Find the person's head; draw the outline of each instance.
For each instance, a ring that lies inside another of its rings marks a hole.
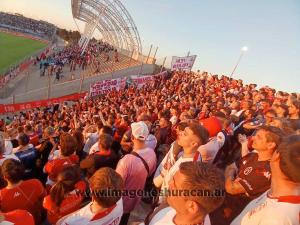
[[[109,126],[103,126],[99,131],[99,135],[105,134],[112,135],[113,132],[111,127]]]
[[[268,110],[265,114],[265,116],[266,124],[270,124],[272,122],[273,118],[277,117],[276,116],[276,112],[272,109]]]
[[[24,129],[25,132],[32,132],[33,129],[31,125],[29,124],[27,124]]]
[[[298,186],[300,185],[300,172],[299,174],[300,168],[300,135],[292,135],[285,138],[274,153],[270,163],[271,167],[272,176],[272,180],[279,180],[294,184]]]
[[[62,133],[60,136],[60,150],[62,155],[65,156],[69,156],[73,154],[76,150],[78,146],[77,140],[71,135],[67,133]]]
[[[19,126],[18,128],[17,126],[17,131],[20,135],[20,133],[24,133],[24,127],[23,126]]]
[[[170,124],[169,120],[167,120],[169,119],[165,117],[161,117],[159,120],[159,124],[161,128],[164,128],[169,126]]]
[[[179,170],[175,174],[171,180],[169,184],[170,196],[167,197],[167,201],[170,206],[175,209],[177,213],[184,214],[186,215],[187,222],[191,220],[199,217],[204,219],[206,215],[210,213],[219,207],[223,202],[225,197],[224,184],[224,176],[222,172],[213,165],[205,163],[199,162],[184,162],[180,164]],[[183,193],[176,196],[175,192],[176,193]]]
[[[3,154],[5,151],[5,144],[4,135],[3,137],[2,133],[0,133],[0,154]]]
[[[21,133],[18,138],[18,144],[21,146],[25,146],[29,144],[30,140],[29,136],[24,133]]]
[[[275,108],[276,113],[277,117],[284,118],[288,116],[288,113],[289,111],[287,106],[283,104],[281,104],[276,107]]]
[[[181,132],[180,132],[177,140],[179,145],[182,146],[185,151],[192,151],[196,150],[199,146],[207,143],[209,136],[209,134],[206,128],[205,128],[199,124],[194,122],[190,123],[189,123],[187,127]]]
[[[149,130],[147,124],[145,122],[141,121],[139,122],[133,123],[131,124],[132,134],[131,139],[132,137],[132,142],[135,144],[141,144],[145,143],[146,140],[149,134]]]
[[[25,170],[21,162],[17,160],[13,159],[7,159],[3,162],[2,167],[2,174],[5,180],[13,184],[17,183],[22,180],[24,176]]]
[[[277,148],[281,141],[284,135],[283,134],[282,130],[279,128],[271,126],[262,126],[264,127],[260,127],[256,133],[253,138],[253,142],[252,147],[259,152],[266,151],[270,151],[272,152]]]
[[[111,135],[107,134],[101,134],[99,137],[99,143],[98,141],[99,146],[99,150],[103,151],[101,150],[104,150],[105,151],[110,149],[112,145],[113,141],[113,139]]]
[[[71,191],[73,191],[75,187],[75,185],[80,179],[80,172],[78,167],[76,166],[67,166],[59,173],[57,177],[57,181],[52,187],[50,191],[50,196],[52,200],[56,205],[56,206],[60,206],[60,205],[64,199],[65,195]]]
[[[123,189],[123,181],[121,176],[116,172],[112,169],[107,167],[105,167],[96,171],[93,176],[89,179],[90,186],[92,193],[92,197],[95,202],[100,206],[104,208],[108,208],[113,206],[114,205],[119,201],[121,197],[121,193]],[[109,191],[111,191],[115,194],[109,194]],[[105,193],[107,193],[107,196],[105,196]],[[104,194],[99,194],[99,193],[103,193]]]
[[[290,117],[291,116],[295,116],[299,118],[300,118],[300,101],[299,101],[293,100],[295,101],[291,101],[291,104],[290,102],[288,109]]]

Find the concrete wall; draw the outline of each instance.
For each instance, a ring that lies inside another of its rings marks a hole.
[[[102,74],[97,76],[93,76],[85,78],[83,82],[80,78],[75,80],[57,84],[50,84],[50,91],[49,98],[53,98],[71,94],[79,92],[81,84],[82,82],[82,91],[88,91],[91,84],[97,81],[106,79],[110,79],[126,77],[133,75],[148,75],[153,73],[155,69],[155,65],[151,64],[140,66],[133,67],[112,73]],[[29,91],[26,93],[18,95],[15,95],[15,103],[19,103],[46,99],[48,98],[49,86],[45,87],[41,87],[41,88]],[[0,99],[0,104],[11,104],[13,101],[13,97],[11,96],[4,99]],[[20,77],[18,82],[23,82],[26,77]],[[15,83],[13,87],[18,87]]]

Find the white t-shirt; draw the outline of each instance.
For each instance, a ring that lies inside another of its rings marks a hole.
[[[198,161],[202,161],[201,156],[202,155],[198,153],[200,152],[196,152],[193,158],[184,158],[183,156],[183,152],[178,153],[178,160],[174,159],[173,146],[172,144],[172,146],[168,153],[163,160],[157,169],[153,180],[155,185],[158,186],[161,184],[161,192],[162,196],[160,196],[160,200],[167,193],[163,193],[169,188],[169,183],[175,174],[179,169],[181,163],[185,162]]]
[[[4,154],[8,155],[12,153],[13,149],[13,146],[11,141],[7,139],[5,139],[5,150]]]
[[[11,155],[1,155],[0,158],[0,167],[6,159],[14,159],[18,161],[20,161],[18,157],[14,154],[9,154]]]
[[[269,190],[259,197],[250,202],[242,212],[230,225],[299,225],[300,223],[300,196],[289,196],[285,197],[273,198],[268,197]]]
[[[80,209],[60,219],[57,223],[57,225],[107,225],[114,224],[112,225],[117,225],[120,223],[123,212],[123,206],[122,199],[120,199],[115,206],[112,207],[100,213],[96,214],[95,215],[92,211],[91,213],[91,203]]]
[[[216,137],[211,138],[208,143],[205,144],[200,146],[198,149],[199,153],[200,152],[202,159],[203,162],[209,163],[213,163],[213,161],[218,152],[223,146],[225,142],[225,137],[223,133],[221,132],[219,132]]]
[[[85,145],[83,149],[83,151],[89,154],[91,148],[94,144],[98,142],[99,137],[98,132],[94,132],[96,133],[88,133],[86,139],[87,139]]]
[[[173,222],[174,216],[175,218],[176,213],[175,209],[174,209],[170,207],[166,207],[158,212],[151,220],[149,224],[150,225],[175,225],[175,223]],[[204,225],[209,225],[211,224],[208,214],[205,218]],[[140,225],[142,225],[141,223]]]

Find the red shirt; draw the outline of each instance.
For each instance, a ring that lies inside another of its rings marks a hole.
[[[52,181],[55,181],[58,174],[62,171],[65,166],[68,166],[76,164],[79,162],[79,157],[76,155],[71,155],[71,156],[64,158],[55,159],[47,162],[47,163],[45,166],[45,172],[48,173],[49,177]]]
[[[33,216],[28,212],[24,210],[16,210],[6,213],[2,214],[4,215],[4,221],[2,222],[10,222],[14,224],[15,225],[25,225],[23,224],[30,225],[35,225]]]
[[[79,209],[84,198],[84,194],[83,194],[87,187],[86,183],[84,181],[80,181],[75,184],[75,189],[71,192],[66,195],[60,206],[57,206],[54,202],[49,195],[44,198],[43,207],[47,210],[47,214],[48,220],[51,224],[56,224],[57,221],[64,216],[73,212]]]
[[[39,145],[39,138],[38,134],[32,133],[34,134],[29,135],[30,140],[29,143],[35,146]]]
[[[41,217],[42,201],[46,195],[46,191],[42,184],[39,180],[35,179],[23,181],[17,186],[9,189],[8,188],[4,188],[0,190],[0,207],[3,212],[9,212],[16,209],[21,209],[26,210],[34,216],[36,223],[40,222]]]

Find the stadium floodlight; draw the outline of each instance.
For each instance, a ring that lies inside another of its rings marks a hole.
[[[245,46],[241,48],[241,51],[245,52],[248,51],[248,47],[246,46]]]
[[[79,41],[79,44],[83,52],[96,29],[100,32],[103,41],[109,43],[117,49],[129,55],[133,54],[138,55],[142,52],[142,47],[140,38],[139,33],[135,24],[132,18],[129,13],[120,0],[72,0],[72,10],[73,18],[81,21],[85,23],[85,28],[81,38]]]
[[[241,49],[241,53],[235,66],[232,72],[231,73],[230,78],[232,78],[234,73],[236,70],[244,54],[244,53],[248,51],[248,47],[247,46],[243,46]]]

